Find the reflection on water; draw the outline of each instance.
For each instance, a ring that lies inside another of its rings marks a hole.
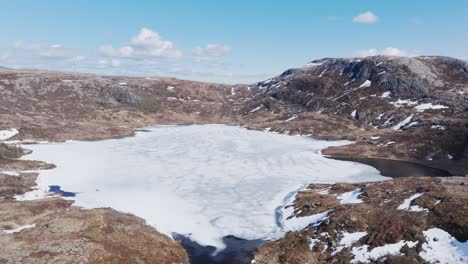
[[[247,240],[235,237],[236,236],[226,236],[222,238],[226,246],[223,250],[215,254],[216,248],[211,246],[203,246],[182,235],[174,233],[173,235],[174,239],[180,241],[182,246],[185,248],[189,255],[190,261],[191,264],[250,264],[253,258],[254,251],[262,245],[265,241],[259,239],[255,240]]]

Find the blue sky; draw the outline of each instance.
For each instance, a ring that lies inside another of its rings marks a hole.
[[[68,71],[72,70],[105,74],[148,76],[170,76],[187,79],[233,83],[247,83],[262,80],[277,74],[288,68],[301,66],[311,60],[326,57],[347,57],[380,54],[409,56],[424,55],[444,55],[467,59],[468,55],[468,1],[450,0],[443,1],[433,0],[420,1],[384,0],[271,1],[253,0],[218,1],[210,0],[135,1],[44,0],[0,0],[0,65],[11,67],[43,68]]]

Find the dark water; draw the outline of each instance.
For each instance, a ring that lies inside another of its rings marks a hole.
[[[49,192],[52,192],[57,193],[64,197],[75,197],[77,193],[69,192],[61,190],[61,187],[57,185],[50,185],[49,188]]]
[[[395,178],[401,177],[418,176],[426,176],[430,177],[443,176],[453,176],[448,171],[440,169],[430,167],[416,163],[412,162],[380,159],[366,158],[349,158],[333,157],[329,157],[329,158],[337,160],[357,162],[358,163],[369,165],[377,169],[384,176]]]
[[[215,255],[215,247],[209,246],[203,246],[182,235],[177,234],[173,234],[174,239],[180,241],[182,246],[185,248],[189,255],[190,261],[191,264],[249,264],[253,258],[253,254],[256,249],[262,245],[266,241],[260,240],[247,240],[235,237],[236,236],[226,236],[223,238],[226,248]]]

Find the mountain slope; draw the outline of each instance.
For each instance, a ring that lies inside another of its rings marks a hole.
[[[377,56],[359,59],[324,59],[313,61],[300,68],[288,70],[276,77],[256,84],[264,92],[252,99],[251,105],[279,102],[297,117],[293,122],[299,123],[309,113],[319,113],[327,116],[336,122],[344,122],[337,117],[345,117],[360,129],[347,132],[360,142],[354,146],[332,151],[328,154],[388,157],[398,159],[431,160],[466,160],[468,150],[468,64],[460,60],[444,57],[422,57],[412,58]],[[331,129],[329,132],[340,133]]]

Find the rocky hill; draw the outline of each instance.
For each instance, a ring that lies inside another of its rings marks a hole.
[[[444,57],[421,57],[413,58],[377,56],[358,59],[324,59],[313,61],[300,68],[288,70],[276,77],[256,84],[264,92],[252,98],[252,104],[272,109],[271,105],[280,104],[291,112],[294,119],[289,123],[305,123],[309,118],[310,112],[325,115],[334,123],[343,123],[343,117],[359,128],[346,131],[331,129],[325,133],[333,132],[335,136],[343,133],[358,141],[356,145],[328,151],[328,154],[343,156],[368,156],[427,161],[467,160],[468,152],[468,64],[460,60]],[[301,125],[302,129],[311,132],[307,125]]]
[[[410,161],[449,171],[452,175],[468,176],[468,66],[466,62],[446,57],[423,57],[411,58],[376,56],[367,58],[339,59],[329,58],[313,61],[300,68],[288,70],[274,78],[251,85],[228,85],[187,81],[168,78],[139,78],[0,68],[0,130],[19,131],[11,137],[0,140],[0,210],[5,213],[0,218],[0,227],[5,231],[34,221],[40,228],[28,235],[21,232],[10,235],[0,234],[1,253],[0,262],[46,263],[52,261],[72,261],[75,255],[82,255],[85,262],[119,261],[141,263],[187,263],[187,255],[180,245],[145,225],[141,219],[108,209],[88,210],[84,216],[82,211],[58,198],[41,201],[21,202],[13,200],[15,195],[25,193],[33,187],[38,173],[34,170],[54,167],[49,164],[10,159],[22,150],[13,145],[18,142],[32,143],[36,141],[93,140],[132,135],[135,129],[148,125],[169,124],[239,124],[248,128],[294,135],[305,135],[325,139],[351,139],[356,144],[326,149],[324,153],[335,157],[356,158],[381,158]],[[425,260],[420,255],[427,230],[439,228],[462,241],[467,239],[466,206],[467,197],[466,176],[452,179],[409,177],[385,183],[323,186],[315,185],[298,195],[292,206],[297,218],[330,211],[329,220],[289,234],[284,238],[267,244],[258,250],[255,259],[258,263],[323,263],[349,261],[353,257],[351,245],[340,248],[340,241],[348,234],[363,234],[351,244],[356,248],[369,249],[405,240],[404,256],[388,259],[394,263],[417,263]],[[341,206],[336,197],[357,188],[361,189],[363,204]],[[422,197],[410,204],[426,208],[424,212],[410,212],[396,208],[412,193],[426,193]],[[11,250],[22,245],[22,253]],[[48,242],[40,247],[39,240]],[[151,252],[145,247],[150,243]],[[118,241],[126,241],[134,247]],[[408,247],[417,242],[418,246]]]

